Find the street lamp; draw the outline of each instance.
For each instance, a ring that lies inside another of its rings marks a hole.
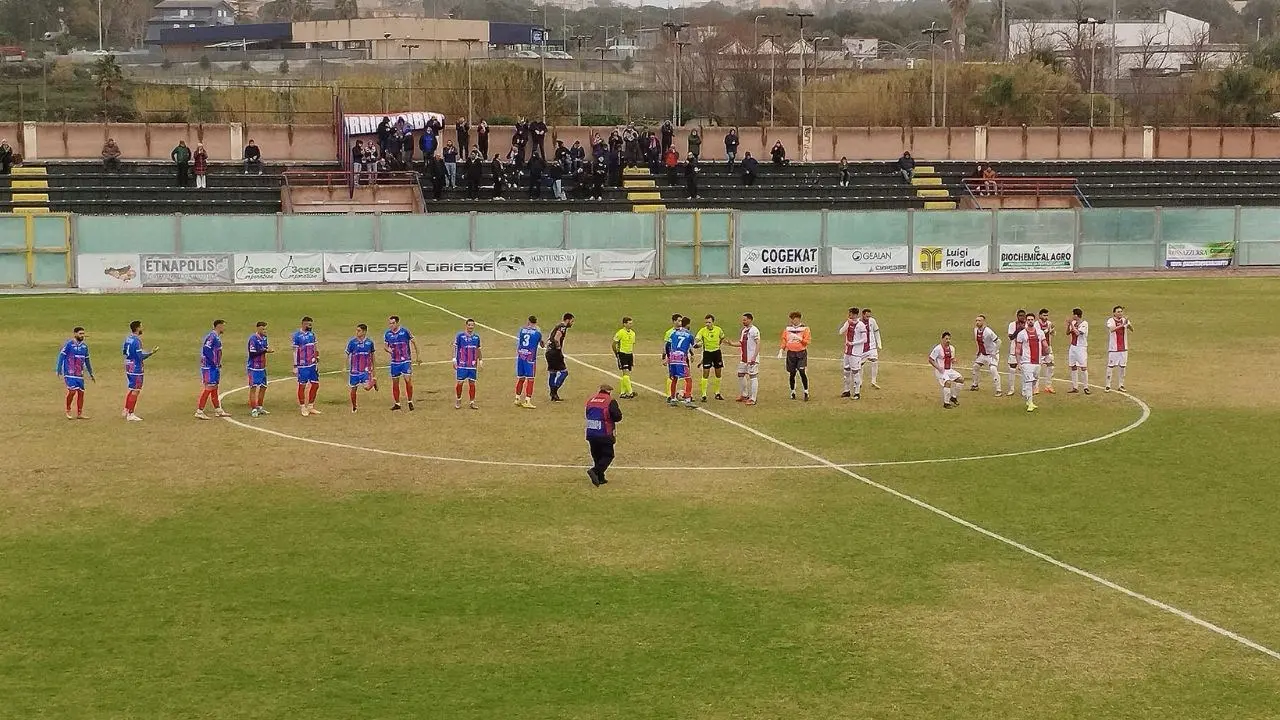
[[[936,108],[936,47],[937,49],[936,38],[949,32],[947,28],[939,27],[936,22],[931,22],[930,26],[920,32],[929,37],[930,49],[930,67],[931,71],[930,94],[930,126],[935,127],[937,123]]]
[[[459,41],[465,43],[467,47],[466,63],[467,83],[467,96],[468,124],[474,120],[474,115],[472,95],[472,69],[471,65],[472,57],[472,43],[482,42],[477,38],[459,38]]]
[[[98,50],[100,54],[103,50],[103,34],[102,11],[102,0],[97,0],[97,19],[98,41]]]
[[[412,50],[420,48],[420,44],[402,44],[401,47],[407,50],[407,58],[410,62],[412,59]]]
[[[805,19],[815,16],[812,12],[797,11],[795,12],[787,12],[786,16],[798,18],[799,24],[799,45],[800,49],[799,90],[799,121],[798,126],[803,128],[804,106],[804,55],[805,51],[804,24]]]
[[[759,44],[758,21],[761,19],[766,19],[767,15],[756,15],[753,21],[753,56],[758,56]]]
[[[1091,26],[1090,37],[1090,57],[1089,82],[1089,128],[1094,127],[1094,120],[1096,60],[1096,25],[1107,23],[1105,19],[1097,19],[1089,17],[1077,19],[1078,32],[1080,27],[1087,25]]]
[[[678,104],[679,66],[678,62],[679,54],[680,32],[689,27],[689,22],[680,22],[666,21],[661,25],[672,32],[672,38],[676,51],[673,55],[672,106],[672,125],[679,125]]]
[[[681,79],[678,73],[676,79],[677,98],[676,102],[677,110],[677,125],[683,125],[683,104]],[[680,61],[683,49],[693,43],[690,41],[676,41],[676,50],[677,64]]]
[[[812,74],[815,79],[817,75],[818,65],[820,58],[818,46],[832,39],[828,36],[818,36],[811,39],[814,49],[814,69]],[[816,101],[810,104],[814,106],[811,110],[811,116],[812,122],[816,127]],[[803,95],[803,87],[801,91]]]
[[[600,53],[600,85],[599,89],[600,105],[600,115],[603,116],[605,112],[605,58],[608,48],[606,47],[597,47],[592,51]]]
[[[943,74],[942,97],[942,109],[941,113],[942,123],[942,127],[946,128],[948,124],[948,73],[949,65],[953,58],[954,48],[954,44],[952,40],[946,40],[942,42],[943,56]]]
[[[586,40],[590,39],[590,36],[580,35],[575,35],[568,38],[576,43],[577,51],[576,57],[579,58],[580,69],[586,69],[585,61],[581,59],[583,45]],[[577,126],[582,127],[582,93],[584,84],[580,79],[577,101]]]
[[[774,33],[762,36],[770,42],[770,80],[769,103],[769,123],[770,127],[774,127],[775,93],[775,78],[777,47],[777,41],[782,35]]]
[[[546,112],[546,87],[545,60],[547,41],[546,16],[547,10],[547,6],[543,5],[542,10],[543,16],[543,20],[540,28],[539,28],[542,50],[539,54],[541,97],[541,122],[545,123],[547,115]],[[537,8],[529,10],[536,16]]]

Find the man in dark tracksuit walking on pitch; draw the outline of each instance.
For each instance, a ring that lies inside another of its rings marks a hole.
[[[622,413],[616,400],[611,395],[613,388],[607,384],[599,386],[599,391],[587,401],[585,408],[586,430],[586,437],[594,464],[586,473],[595,487],[608,483],[604,474],[614,459],[615,434],[616,424],[622,420]]]

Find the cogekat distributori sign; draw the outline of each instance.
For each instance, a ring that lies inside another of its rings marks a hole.
[[[820,271],[819,262],[820,248],[776,247],[740,247],[740,273],[742,277],[770,276],[818,275]]]

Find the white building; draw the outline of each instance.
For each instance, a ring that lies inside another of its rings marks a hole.
[[[1150,74],[1170,74],[1204,68],[1223,67],[1234,61],[1243,50],[1239,45],[1217,44],[1209,42],[1210,26],[1208,22],[1168,10],[1160,10],[1155,21],[1122,21],[1115,23],[1079,24],[1074,20],[1043,21],[1011,20],[1008,36],[1009,56],[1013,57],[1038,49],[1050,49],[1059,53],[1068,53],[1072,48],[1091,47],[1091,37],[1096,37],[1099,75],[1109,77],[1113,73],[1108,58],[1110,47],[1114,46],[1119,75],[1125,77],[1135,72]]]

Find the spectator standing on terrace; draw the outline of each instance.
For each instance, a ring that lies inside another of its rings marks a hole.
[[[476,129],[477,141],[478,148],[482,157],[488,157],[489,143],[489,135],[490,131],[486,120],[482,119]]]
[[[541,199],[541,191],[546,163],[540,155],[535,154],[530,159],[528,166],[529,194],[530,199]]]
[[[702,142],[700,131],[696,128],[691,130],[687,143],[688,145],[688,153],[696,159],[700,159],[700,153]]]
[[[581,169],[585,163],[586,155],[586,151],[580,141],[575,141],[572,147],[569,151],[570,164],[575,172]]]
[[[180,140],[178,144],[171,153],[171,159],[175,164],[177,170],[176,179],[178,187],[186,187],[189,181],[190,169],[190,165],[192,154],[184,140]]]
[[[678,173],[679,157],[678,153],[674,147],[667,147],[664,153],[663,165],[666,169],[668,184],[673,186],[677,184]]]
[[[502,195],[506,187],[506,168],[500,156],[496,154],[492,157],[491,165],[491,169],[493,176],[493,200],[503,200]]]
[[[751,155],[750,151],[747,151],[741,164],[743,173],[742,177],[744,186],[754,186],[756,180],[758,169],[758,160]]]
[[[896,163],[897,172],[901,174],[905,182],[911,183],[914,175],[915,164],[915,160],[907,150],[903,154]]]
[[[440,119],[434,116],[429,116],[425,124],[425,130],[433,135],[436,139],[438,144],[439,138],[443,130],[443,126]]]
[[[470,145],[470,125],[468,120],[464,118],[455,122],[455,131],[457,146],[462,153],[466,153],[467,149]]]
[[[0,139],[0,174],[9,175],[13,164],[13,149],[6,139]]]
[[[446,173],[443,160],[433,157],[428,162],[428,167],[431,180],[433,200],[441,200],[446,182]]]
[[[446,177],[446,184],[449,189],[457,189],[457,171],[458,151],[450,140],[442,152],[442,156]]]
[[[839,170],[839,186],[843,188],[848,187],[850,179],[850,171],[847,157],[842,157],[839,162],[838,168]]]
[[[376,133],[378,144],[378,148],[383,155],[389,150],[392,133],[392,122],[388,116],[384,116],[376,127]]]
[[[667,120],[662,123],[660,130],[661,138],[661,151],[665,157],[666,150],[672,146],[674,141],[674,129],[671,121]]]
[[[780,140],[776,141],[771,151],[772,163],[775,167],[781,167],[788,164],[786,151]]]
[[[543,119],[539,119],[530,124],[530,131],[532,136],[533,146],[533,152],[545,160],[545,143],[548,128]]]
[[[483,169],[483,158],[478,149],[474,149],[468,157],[464,166],[464,173],[467,189],[469,199],[474,200],[478,199]]]
[[[512,145],[518,149],[520,154],[515,163],[517,169],[521,168],[524,164],[524,152],[530,138],[530,129],[529,124],[524,116],[520,116],[513,130]]]
[[[437,145],[437,137],[429,129],[425,129],[419,140],[419,146],[423,156],[424,165],[430,162],[434,157]]]
[[[697,175],[700,171],[697,156],[690,152],[686,157],[685,172],[686,186],[688,194],[688,199],[692,200],[698,197]]]
[[[207,189],[208,154],[202,143],[198,143],[193,156],[193,167],[197,189]]]
[[[660,141],[655,133],[649,132],[647,138],[647,146],[645,150],[645,161],[648,166],[651,173],[656,174],[659,172],[662,162],[662,153]]]
[[[591,183],[589,191],[597,201],[602,200],[604,188],[608,178],[608,168],[605,159],[603,157],[594,159],[591,170]]]
[[[624,160],[621,149],[611,149],[606,156],[606,162],[608,170],[608,182],[611,186],[622,187],[622,171]]]
[[[739,145],[739,139],[736,128],[731,128],[725,136],[724,141],[728,171],[732,173]]]
[[[357,139],[355,143],[350,149],[350,153],[352,164],[352,169],[356,182],[359,182],[359,177],[363,170],[365,149],[361,140]]]
[[[251,169],[256,170],[257,175],[263,175],[263,163],[260,149],[256,144],[254,140],[250,139],[243,152],[244,168],[245,174],[249,174]]]
[[[555,163],[559,164],[565,169],[570,168],[570,160],[569,151],[564,145],[562,140],[555,141],[555,148],[553,156]]]
[[[565,166],[559,163],[549,163],[548,173],[551,184],[554,197],[558,200],[565,200],[566,198],[563,188],[563,179],[565,175]]]
[[[638,163],[640,155],[639,133],[633,124],[628,124],[626,128],[622,131],[621,137],[625,147],[625,154],[622,161],[628,166]]]
[[[120,168],[120,163],[121,151],[116,141],[112,138],[108,138],[104,145],[101,152],[104,170],[111,172],[117,172]]]

